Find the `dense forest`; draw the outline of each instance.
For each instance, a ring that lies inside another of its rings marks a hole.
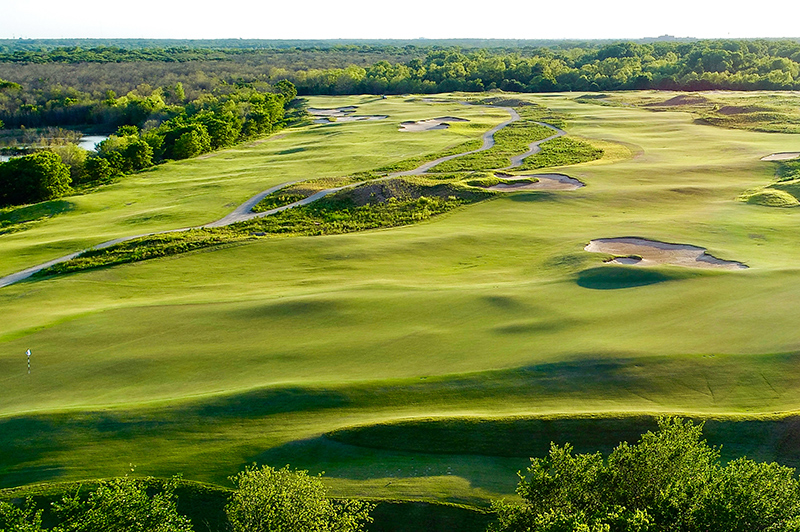
[[[800,89],[800,43],[789,40],[716,40],[685,42],[668,40],[649,43],[624,42],[611,44],[578,43],[569,45],[480,48],[377,44],[272,48],[209,48],[184,46],[125,48],[117,46],[43,48],[0,51],[0,78],[19,84],[4,87],[0,104],[0,119],[7,121],[24,107],[30,112],[32,106],[47,115],[46,103],[52,101],[51,107],[80,107],[103,99],[108,90],[123,95],[143,84],[156,87],[181,81],[188,91],[213,89],[225,84],[262,82],[271,83],[285,78],[296,84],[299,94],[422,93],[500,89],[521,92],[566,91],[602,91],[655,88],[684,90],[737,89]]]
[[[124,48],[118,46],[41,48],[34,50],[16,49],[0,53],[0,119],[10,128],[96,124],[109,131],[122,124],[135,124],[141,109],[185,103],[206,94],[226,94],[243,86],[264,87],[286,78],[297,87],[298,94],[398,94],[501,89],[510,92],[603,91],[642,89],[703,90],[800,90],[800,43],[788,40],[723,40],[684,42],[668,40],[649,43],[582,44],[539,47],[469,49],[456,47],[374,44],[297,48],[205,48],[188,46]],[[174,89],[179,83],[183,92]]]

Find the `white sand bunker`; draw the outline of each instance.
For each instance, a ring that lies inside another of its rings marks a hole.
[[[517,191],[544,190],[575,190],[586,185],[579,180],[563,174],[552,173],[546,174],[538,174],[518,176],[498,175],[510,182],[502,183],[488,187],[489,190],[510,192]],[[533,178],[538,180],[532,183],[526,180]],[[517,180],[522,180],[518,183],[513,182]]]
[[[410,121],[402,122],[398,131],[414,132],[431,130],[444,129],[448,128],[450,122],[467,122],[470,120],[456,117],[442,117],[417,121]]]
[[[369,115],[357,116],[353,114],[357,111],[357,106],[344,106],[344,107],[325,109],[327,108],[308,108],[307,112],[313,116],[318,117],[312,122],[319,124],[360,121],[381,120],[388,118],[386,115]]]
[[[760,161],[782,161],[794,159],[800,157],[800,152],[780,152],[778,153],[774,153],[770,155],[761,158]]]
[[[584,249],[587,251],[615,255],[616,257],[608,261],[609,264],[619,264],[645,266],[650,266],[662,264],[669,264],[678,266],[700,268],[714,268],[734,270],[746,269],[747,266],[739,262],[719,259],[707,253],[705,248],[684,244],[674,244],[634,237],[593,239]]]

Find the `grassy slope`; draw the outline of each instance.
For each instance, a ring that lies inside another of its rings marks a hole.
[[[219,482],[253,459],[326,471],[335,494],[416,497],[474,503],[514,491],[514,471],[525,466],[525,458],[372,449],[333,441],[322,434],[339,428],[418,416],[568,414],[615,412],[764,413],[799,409],[796,319],[800,305],[798,213],[735,202],[740,191],[768,182],[772,169],[759,156],[796,147],[795,136],[730,130],[693,124],[688,114],[581,105],[559,95],[538,100],[580,116],[567,130],[582,137],[626,142],[639,157],[613,164],[596,161],[563,170],[589,184],[575,193],[522,193],[463,208],[426,223],[396,229],[320,238],[282,238],[13,286],[0,291],[0,305],[8,311],[0,330],[0,412],[6,415],[0,482],[5,485],[50,479],[115,475],[134,462],[142,474],[166,475],[181,471],[189,478]],[[581,251],[592,237],[641,236],[705,246],[718,257],[745,261],[752,269],[736,273],[692,272],[663,267],[642,278],[640,270],[600,268],[603,257]],[[29,346],[35,352],[33,376],[25,376],[23,352]],[[775,456],[773,441],[760,455]],[[64,415],[51,412],[63,409],[87,413]]]

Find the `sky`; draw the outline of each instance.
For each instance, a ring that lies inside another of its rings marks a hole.
[[[533,39],[636,39],[667,34],[679,37],[718,38],[800,37],[800,3],[796,0],[764,0],[735,7],[732,1],[684,0],[649,2],[645,0],[518,0],[457,2],[436,0],[400,0],[389,2],[374,0],[306,0],[298,2],[269,0],[138,0],[134,2],[91,2],[67,3],[62,0],[0,0],[0,38],[168,38],[191,39],[234,38],[259,39],[342,39],[489,38]]]

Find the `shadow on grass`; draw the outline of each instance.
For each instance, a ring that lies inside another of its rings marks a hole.
[[[697,277],[703,274],[695,272],[667,271],[635,267],[613,266],[602,266],[584,270],[578,273],[576,283],[581,287],[598,290],[610,290],[639,287],[656,284],[668,281],[679,280]]]

